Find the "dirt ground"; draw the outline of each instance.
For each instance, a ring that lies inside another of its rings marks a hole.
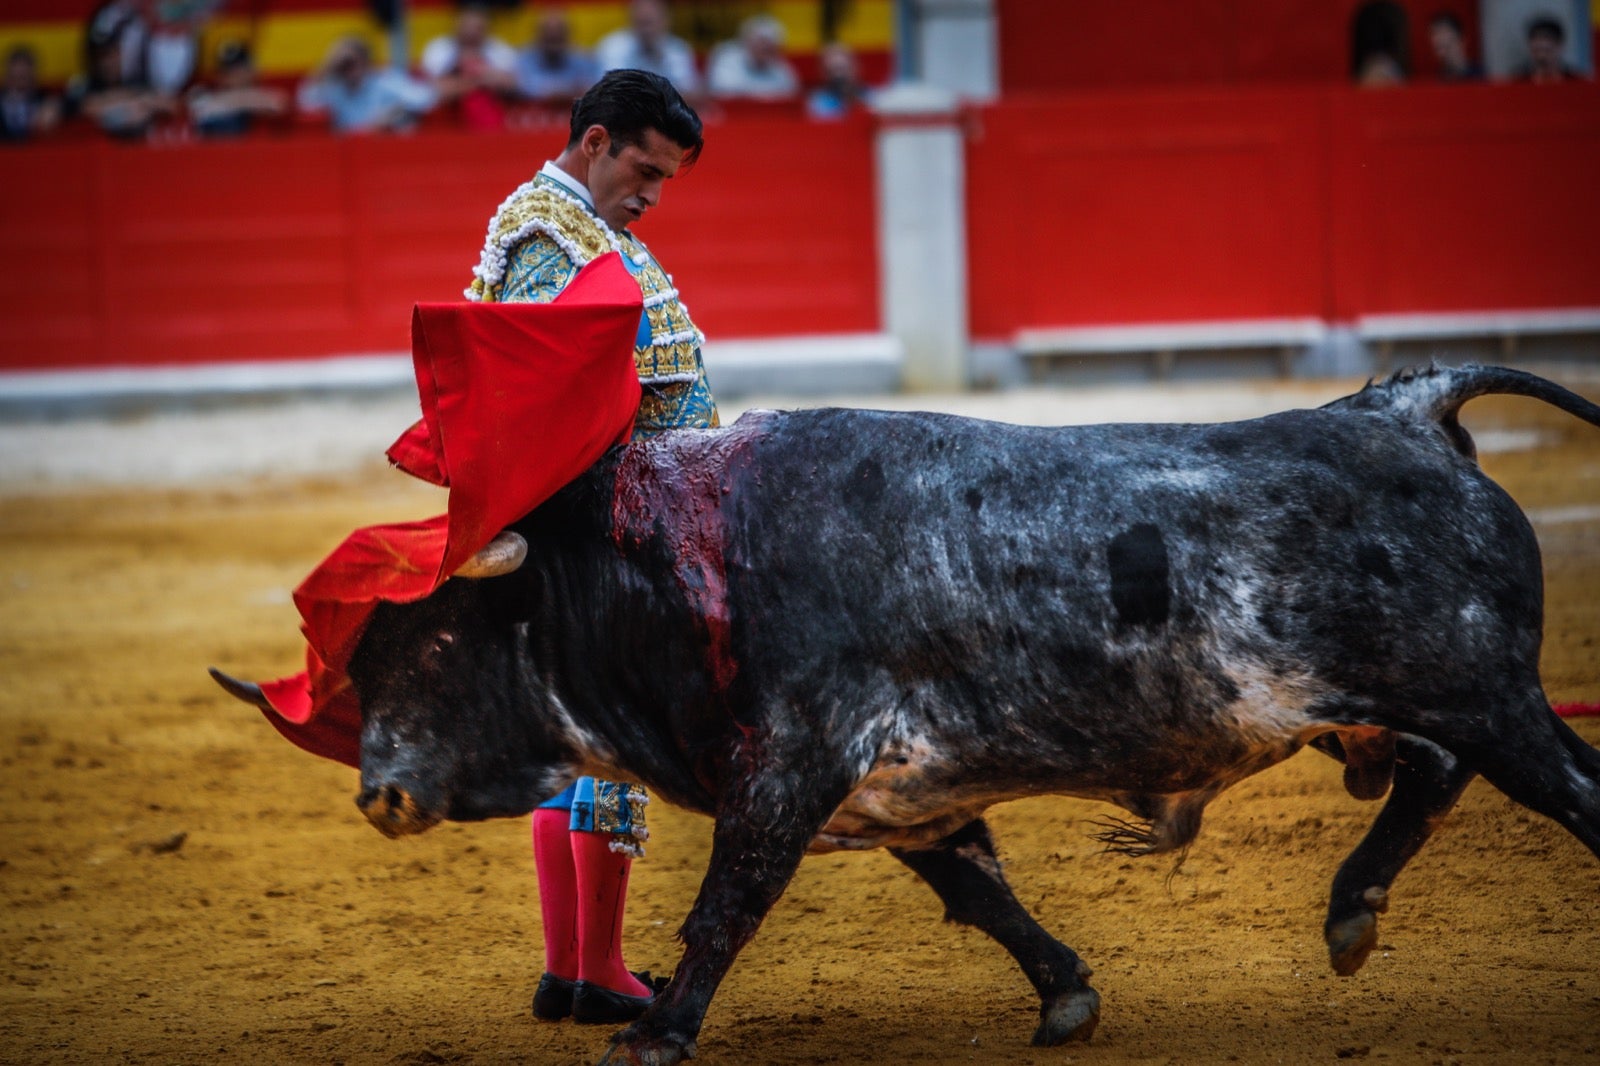
[[[442,827],[415,839],[384,840],[356,812],[354,772],[303,754],[209,682],[208,663],[260,678],[296,669],[299,650],[288,590],[353,526],[434,514],[440,498],[403,477],[366,469],[342,475],[183,489],[13,492],[0,499],[0,748],[0,1062],[585,1063],[599,1057],[610,1029],[534,1022],[528,1004],[541,967],[539,917],[525,820]],[[1063,798],[1015,803],[991,814],[1017,895],[1094,967],[1104,1015],[1091,1045],[1029,1048],[1038,1002],[1011,960],[979,933],[945,924],[933,895],[885,853],[810,858],[718,993],[698,1046],[702,1063],[1289,1063],[1365,1059],[1428,1063],[1569,1062],[1600,1060],[1600,864],[1567,833],[1477,782],[1433,842],[1396,883],[1378,951],[1353,979],[1331,974],[1319,934],[1330,876],[1377,811],[1346,796],[1334,762],[1306,752],[1219,798],[1185,866],[1101,854],[1083,823],[1110,809]],[[1548,610],[1544,676],[1552,701],[1600,701],[1600,431],[1529,401],[1480,400],[1468,408],[1470,427],[1537,441],[1537,447],[1486,455],[1485,466],[1533,516],[1546,557]],[[709,847],[709,821],[656,805],[649,858],[637,864],[626,929],[630,964],[667,972],[678,957],[673,933],[695,894]],[[1573,720],[1588,741],[1600,744],[1600,718]]]

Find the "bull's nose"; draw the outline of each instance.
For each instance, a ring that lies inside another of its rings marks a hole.
[[[372,825],[386,836],[395,837],[423,832],[438,822],[440,817],[423,809],[407,791],[393,784],[367,785],[356,798],[356,804]]]

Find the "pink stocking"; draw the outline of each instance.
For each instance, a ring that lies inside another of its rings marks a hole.
[[[579,978],[578,887],[570,842],[570,811],[562,809],[537,809],[532,818],[532,831],[544,935],[546,972],[569,981]]]
[[[570,832],[570,844],[578,891],[579,979],[631,996],[647,996],[652,991],[636,979],[624,965],[621,946],[624,910],[631,857],[610,850],[611,833]]]

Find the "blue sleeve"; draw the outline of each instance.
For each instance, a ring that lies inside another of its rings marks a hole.
[[[500,288],[500,299],[504,302],[550,302],[561,292],[577,273],[578,267],[568,255],[546,235],[536,234],[516,247],[508,259],[506,274]]]

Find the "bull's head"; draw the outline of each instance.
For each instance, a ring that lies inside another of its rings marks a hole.
[[[446,819],[463,821],[524,814],[563,785],[566,755],[544,706],[543,687],[531,666],[529,585],[515,574],[526,556],[527,544],[515,533],[504,533],[426,599],[407,604],[379,604],[347,667],[362,709],[361,790],[356,802],[373,825],[390,837],[420,832]]]
[[[529,663],[529,584],[516,573],[527,555],[527,543],[515,533],[503,533],[426,599],[406,604],[382,603],[375,608],[347,668],[362,710],[359,807],[376,828],[391,837],[421,832],[446,819],[469,820],[524,814],[565,784],[570,756],[543,710],[542,687]],[[213,673],[230,693],[264,708],[268,706],[258,687]]]

